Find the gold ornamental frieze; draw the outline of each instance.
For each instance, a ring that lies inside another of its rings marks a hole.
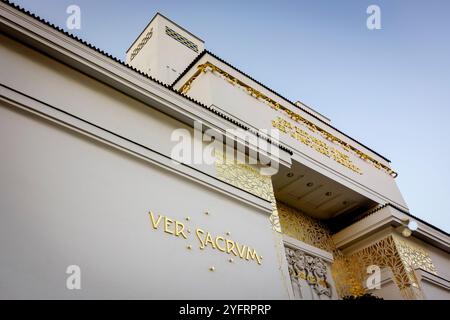
[[[306,118],[277,102],[263,93],[238,79],[228,73],[210,62],[207,62],[199,65],[195,73],[177,90],[183,94],[187,94],[191,88],[194,81],[202,74],[209,72],[215,73],[219,75],[225,80],[232,85],[237,85],[241,87],[253,97],[273,109],[297,123],[305,126],[313,132],[315,132],[326,140],[341,146],[346,151],[351,152],[362,160],[372,164],[376,168],[385,172],[395,178],[398,174],[388,166],[375,159],[357,148],[337,137],[321,127],[306,119]],[[326,155],[355,172],[361,173],[361,170],[349,160],[348,156],[344,154],[335,148],[331,147],[324,147],[323,143],[316,141],[310,137],[304,139],[317,151]],[[301,133],[294,128],[294,138],[303,142]],[[280,127],[278,118],[271,124],[275,127]]]

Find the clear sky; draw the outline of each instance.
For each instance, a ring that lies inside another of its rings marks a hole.
[[[61,27],[66,27],[66,8],[73,3],[81,7],[81,29],[70,31],[120,59],[124,59],[126,50],[147,24],[154,14],[159,11],[204,40],[207,49],[292,100],[300,100],[330,118],[335,126],[391,160],[393,168],[399,173],[397,182],[413,214],[450,233],[450,21],[450,1],[370,0],[252,1],[180,0],[13,0],[18,4]],[[367,6],[375,4],[381,8],[381,30],[370,30],[366,28]]]

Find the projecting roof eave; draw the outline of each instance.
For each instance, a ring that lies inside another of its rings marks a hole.
[[[415,220],[418,225],[417,230],[413,231],[411,237],[414,237],[439,248],[450,254],[450,234],[430,224],[391,204],[385,204],[359,217],[359,219],[350,224],[333,235],[333,239],[338,249],[345,249],[360,241],[369,237],[379,231],[390,227],[394,229],[406,224],[407,220]]]
[[[304,112],[311,117],[320,122],[327,128],[331,129],[342,135],[358,145],[372,153],[388,163],[392,162],[387,158],[355,139],[346,134],[318,116],[310,111],[297,105],[292,101],[270,88],[255,79],[232,65],[208,50],[203,50],[186,68],[172,84],[171,87],[175,90],[180,88],[187,79],[187,75],[195,72],[196,68],[199,64],[200,60],[206,55],[208,55],[213,58],[219,61],[256,84],[260,86],[272,94],[285,101],[289,104],[289,106],[300,110]],[[312,108],[309,109],[313,110]]]

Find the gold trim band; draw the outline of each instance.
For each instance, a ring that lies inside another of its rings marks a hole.
[[[197,71],[190,77],[178,91],[185,95],[190,90],[193,82],[198,78],[200,74],[205,73],[209,71],[216,72],[228,80],[227,81],[233,85],[238,85],[244,88],[250,95],[259,100],[265,101],[272,109],[283,112],[290,118],[298,123],[306,125],[311,131],[320,133],[325,139],[338,144],[341,145],[344,150],[353,152],[360,158],[365,161],[370,163],[378,169],[382,169],[395,179],[398,175],[395,171],[349,144],[308,120],[284,106],[280,104],[264,94],[232,76],[228,73],[208,61],[197,67]]]

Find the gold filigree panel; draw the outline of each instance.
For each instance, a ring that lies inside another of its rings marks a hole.
[[[376,265],[382,268],[387,267],[391,268],[397,286],[402,290],[409,287],[410,283],[409,276],[407,272],[396,247],[395,242],[392,236],[389,236],[369,246],[364,248],[349,256],[348,260],[353,273],[359,282],[363,283],[365,281],[367,274],[366,268],[371,265]]]
[[[335,287],[338,294],[340,298],[347,296],[359,296],[365,293],[365,290],[361,282],[355,276],[354,270],[352,270],[352,265],[347,257],[339,250],[335,250],[333,253],[334,260],[331,266],[331,270],[333,278],[335,283]]]
[[[397,236],[395,236],[394,239],[398,251],[400,255],[402,260],[405,264],[408,271],[420,268],[434,274],[438,274],[430,256],[426,250],[408,241]]]
[[[333,253],[334,261],[331,270],[337,292],[340,297],[351,295],[360,295],[365,293],[364,285],[367,275],[367,266],[376,265],[382,268],[389,267],[392,272],[395,282],[403,296],[408,299],[416,299],[421,298],[421,292],[414,271],[417,267],[432,273],[437,273],[430,256],[425,250],[415,245],[406,239],[395,235],[386,237],[350,255],[346,256],[335,246],[329,230],[325,224],[297,210],[279,202],[277,204],[281,228],[283,233],[296,239],[319,248]]]
[[[363,283],[367,275],[366,268],[371,265],[376,265],[381,268],[386,267],[390,267],[396,283],[402,295],[407,299],[420,299],[422,296],[417,279],[413,269],[420,268],[436,274],[436,270],[429,255],[424,249],[414,245],[405,239],[403,239],[396,235],[391,235],[379,241],[352,254],[348,257],[348,261],[353,273],[359,282]]]
[[[331,270],[337,292],[340,297],[351,295],[360,295],[365,293],[364,285],[367,275],[367,266],[376,265],[382,268],[388,267],[392,272],[395,282],[404,298],[409,299],[421,299],[421,292],[413,269],[420,268],[435,274],[436,270],[427,251],[398,236],[388,236],[348,256],[343,255],[341,251],[337,249],[331,237],[331,233],[325,224],[285,204],[276,201],[270,176],[263,176],[258,169],[249,165],[232,161],[225,161],[223,154],[216,152],[216,169],[218,178],[235,186],[271,202],[274,208],[270,220],[274,229],[298,240],[332,253],[334,258]]]
[[[273,209],[272,215],[269,217],[274,231],[281,232],[281,230],[275,198],[273,190],[272,181],[270,176],[262,175],[257,168],[251,166],[234,160],[230,161],[223,153],[216,151],[215,153],[216,161],[215,165],[216,169],[217,178],[232,185],[271,202]]]
[[[318,220],[307,215],[278,201],[277,205],[281,228],[283,233],[291,237],[316,247],[330,252],[334,252],[335,246],[332,240],[331,235],[327,227]]]
[[[361,283],[356,280],[350,267],[346,257],[336,247],[331,237],[328,227],[318,220],[311,217],[281,202],[277,202],[278,212],[280,220],[281,229],[284,234],[318,248],[333,253],[334,261],[331,267],[331,271],[337,293],[341,297],[348,295],[360,295],[365,293]]]
[[[340,151],[336,148],[315,137],[299,127],[291,124],[290,122],[278,117],[274,120],[272,120],[272,126],[277,129],[284,133],[289,134],[293,138],[297,140],[307,146],[313,149],[334,160],[340,164],[359,174],[363,174],[362,173],[361,169],[353,163],[348,155]],[[306,125],[304,129],[308,128]],[[314,131],[309,128],[313,133]]]

